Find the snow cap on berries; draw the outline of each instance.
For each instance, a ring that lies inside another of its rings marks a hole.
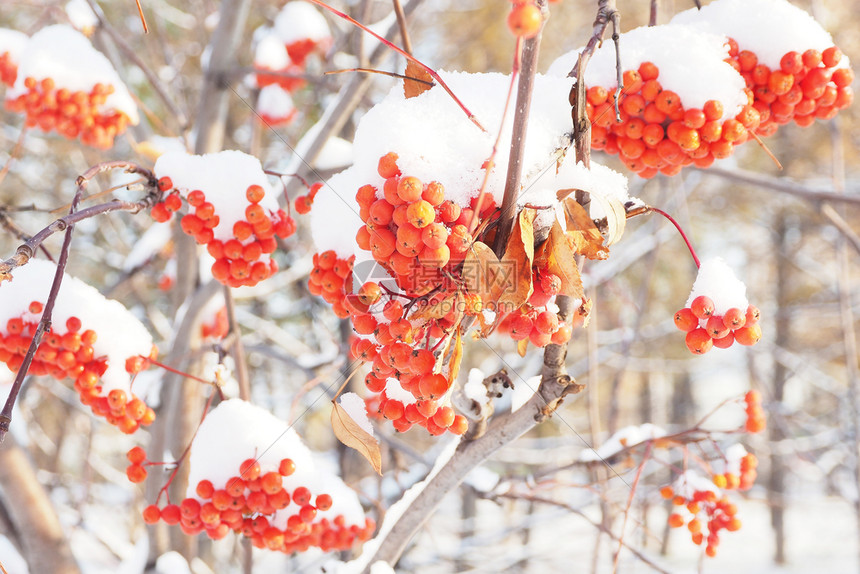
[[[31,77],[37,80],[52,78],[57,89],[65,88],[71,92],[81,91],[89,93],[97,83],[114,87],[114,92],[108,96],[102,109],[123,112],[132,124],[137,124],[139,120],[137,107],[127,88],[107,58],[100,52],[96,50],[85,36],[68,25],[54,25],[45,28],[34,34],[26,44],[20,56],[18,74],[15,84],[6,94],[6,100],[12,100],[27,92],[24,79]]]
[[[292,62],[285,48],[284,44],[276,34],[272,33],[267,33],[259,41],[255,49],[254,64],[256,67],[265,68],[271,70],[280,70],[285,69],[290,66]]]
[[[736,277],[733,271],[720,256],[702,261],[690,295],[685,305],[689,308],[693,300],[701,294],[708,297],[714,302],[714,315],[723,315],[728,309],[735,308],[745,310],[749,305],[746,295],[746,285]]]
[[[98,335],[93,347],[95,357],[106,356],[108,360],[107,368],[99,383],[103,388],[103,395],[114,389],[130,392],[130,376],[125,370],[125,359],[139,355],[148,356],[152,349],[152,337],[140,321],[117,301],[106,298],[93,287],[76,278],[65,275],[52,314],[52,322],[56,331],[65,333],[67,320],[72,317],[80,318],[82,330],[93,330]],[[11,318],[22,317],[25,322],[38,322],[42,315],[28,312],[31,301],[46,303],[56,270],[55,264],[41,259],[31,259],[27,265],[14,270],[14,280],[0,283],[0,330],[5,330],[7,322]]]
[[[213,229],[215,238],[223,241],[233,237],[232,232],[235,223],[244,218],[245,210],[248,204],[245,192],[250,185],[259,185],[264,191],[266,196],[258,203],[264,208],[275,213],[278,209],[277,201],[259,160],[255,157],[236,150],[227,150],[211,154],[194,155],[183,152],[169,152],[160,156],[156,162],[153,170],[157,177],[169,177],[174,187],[183,197],[193,190],[202,190],[207,201],[213,204],[216,213],[220,218],[219,224]]]
[[[331,38],[331,32],[325,19],[317,9],[307,2],[292,1],[285,4],[275,19],[274,30],[281,43],[287,45],[303,40],[321,41]]]
[[[748,101],[744,91],[745,83],[743,77],[724,61],[728,56],[727,40],[724,36],[678,25],[635,28],[622,34],[620,56],[622,70],[637,70],[642,62],[651,62],[659,68],[658,79],[664,90],[671,90],[678,94],[685,109],[702,108],[708,100],[716,100],[721,102],[725,111],[724,118],[734,117]],[[597,86],[613,90],[617,85],[616,54],[613,42],[605,42],[595,52],[586,69],[585,81],[586,87]],[[550,67],[547,74],[565,77],[574,68],[581,49],[577,49],[560,56]]]
[[[257,104],[257,111],[261,117],[271,124],[287,123],[295,116],[296,110],[293,100],[289,93],[277,84],[271,84],[261,88]]]
[[[24,49],[29,39],[27,35],[16,30],[0,28],[0,56],[7,54],[10,61],[17,64]]]
[[[779,69],[781,56],[792,51],[801,53],[810,48],[822,51],[834,45],[831,35],[810,15],[802,9],[785,0],[717,0],[705,6],[701,10],[694,8],[679,13],[670,22],[672,26],[679,24],[694,27],[698,30],[727,35],[737,42],[740,50],[750,50],[756,53],[759,62],[773,69]],[[843,57],[837,67],[849,67],[848,57]]]

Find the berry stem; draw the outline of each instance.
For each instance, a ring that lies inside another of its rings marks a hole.
[[[664,211],[658,208],[652,206],[648,206],[646,211],[658,213],[670,221],[675,227],[680,234],[686,245],[698,269],[701,265],[699,259],[688,237],[678,222],[674,218]]]
[[[209,385],[212,385],[218,388],[213,382],[190,374],[169,366],[154,359],[140,355],[140,357],[152,364],[161,368],[167,371],[198,382]]]
[[[417,59],[410,54],[346,14],[335,9],[321,0],[309,0],[309,1],[358,27],[373,36],[381,42],[402,56],[422,67],[450,95],[455,102],[464,112],[472,123],[479,128],[483,133],[487,131],[478,121],[475,117],[456,96],[450,88],[434,70]]]

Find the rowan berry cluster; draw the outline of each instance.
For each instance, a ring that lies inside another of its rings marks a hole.
[[[275,237],[285,238],[294,233],[296,228],[294,220],[281,209],[274,211],[267,209],[260,204],[265,195],[265,190],[260,185],[252,184],[244,191],[248,204],[244,210],[245,219],[239,219],[233,224],[229,239],[217,239],[215,234],[221,218],[212,202],[208,201],[204,191],[198,190],[184,191],[189,210],[180,221],[183,231],[194,238],[198,244],[206,245],[208,253],[216,259],[212,266],[212,274],[217,280],[231,287],[252,286],[274,274],[278,268],[276,262],[268,256],[275,251],[277,244]],[[168,220],[183,207],[182,196],[184,190],[175,190],[170,176],[162,176],[158,182],[159,189],[164,195],[164,199],[153,206],[151,214],[156,221],[163,222]]]
[[[134,433],[141,425],[147,426],[155,420],[155,412],[132,393],[119,389],[105,390],[99,380],[108,368],[107,357],[96,355],[93,346],[98,338],[96,332],[90,329],[82,330],[83,326],[79,318],[72,316],[66,322],[64,331],[57,329],[55,325],[44,334],[27,372],[37,376],[52,376],[57,380],[72,379],[81,403],[90,407],[95,416],[100,416],[126,434]],[[38,324],[38,319],[29,319],[22,316],[10,318],[5,325],[5,333],[0,333],[0,360],[15,372],[21,367]],[[28,309],[30,316],[42,314],[43,304],[38,301],[31,301]]]
[[[716,314],[713,300],[709,296],[701,295],[693,299],[689,307],[684,308],[675,313],[674,318],[675,325],[681,330],[687,333],[685,341],[688,349],[695,354],[703,354],[709,351],[712,347],[727,348],[736,342],[742,345],[749,346],[756,344],[760,340],[762,333],[759,323],[760,313],[757,307],[750,305],[744,310],[737,308],[730,308],[721,315]]]
[[[143,510],[144,521],[151,525],[161,520],[168,524],[179,524],[185,534],[194,535],[204,532],[212,539],[221,539],[231,531],[250,539],[254,547],[289,553],[305,551],[315,546],[325,551],[348,550],[355,542],[368,540],[375,529],[375,521],[366,517],[364,526],[347,525],[343,514],[330,519],[318,515],[333,508],[333,499],[329,494],[321,493],[314,496],[307,486],[299,486],[289,490],[284,486],[283,479],[292,475],[297,468],[292,459],[281,459],[278,469],[264,472],[257,460],[248,458],[239,466],[237,474],[226,481],[222,488],[218,488],[209,480],[200,480],[195,489],[196,496],[183,499],[179,504],[168,504],[163,507],[153,504]],[[127,473],[132,482],[141,482],[145,477],[145,452],[136,446],[127,454],[131,465]]]
[[[295,200],[294,205],[296,212],[300,214],[306,214],[310,212],[315,198],[320,189],[322,188],[323,184],[322,182],[318,182],[310,186],[307,194],[298,196]]]
[[[124,112],[106,106],[107,99],[115,91],[113,86],[96,83],[89,92],[81,91],[72,91],[60,86],[56,86],[52,78],[39,79],[27,76],[24,81],[26,92],[14,98],[6,100],[6,106],[10,111],[26,114],[26,126],[36,127],[46,132],[55,131],[70,139],[79,138],[84,144],[102,149],[108,149],[113,146],[114,138],[125,131],[130,119]]]
[[[623,74],[623,85],[618,103],[620,115],[616,119],[615,104],[616,92],[601,86],[590,86],[587,91],[586,113],[592,122],[591,147],[620,157],[627,167],[645,179],[660,173],[675,175],[685,166],[707,167],[717,159],[730,156],[735,146],[747,141],[749,130],[756,130],[761,120],[759,111],[753,105],[752,91],[748,93],[748,103],[734,118],[726,118],[722,103],[718,100],[709,100],[700,108],[685,108],[677,92],[663,88],[659,80],[660,70],[652,62],[644,62],[635,70],[626,70]]]
[[[753,48],[741,49],[734,40],[729,39],[730,57],[727,61],[743,76],[748,89],[752,91],[754,99],[752,105],[759,112],[760,124],[755,131],[757,135],[768,136],[776,132],[778,126],[792,121],[803,127],[810,126],[816,119],[831,120],[838,111],[849,106],[853,100],[852,84],[854,75],[850,68],[838,67],[843,58],[842,52],[834,45],[822,51],[811,48],[803,52],[790,51],[781,57],[778,69],[770,69],[767,65],[760,63]]]
[[[679,528],[686,524],[695,545],[706,544],[705,551],[709,557],[715,556],[719,540],[719,532],[724,529],[733,533],[741,528],[741,522],[737,517],[737,508],[722,491],[745,491],[751,488],[757,476],[757,460],[755,455],[746,452],[742,445],[735,444],[726,451],[725,472],[711,474],[711,484],[703,477],[691,471],[686,472],[676,480],[675,486],[665,486],[659,491],[664,499],[671,500],[674,506],[686,508],[691,517],[687,520],[678,512],[671,513],[668,519],[670,527]]]
[[[306,86],[306,81],[301,77],[305,71],[308,57],[314,52],[323,53],[331,44],[330,34],[324,19],[313,7],[304,2],[292,2],[286,4],[276,19],[274,31],[260,42],[255,60],[256,67],[276,73],[259,72],[256,77],[258,86],[262,88],[271,85],[277,85],[287,92],[292,93]]]
[[[545,270],[534,269],[533,274],[533,292],[526,304],[509,314],[500,321],[496,331],[500,334],[506,334],[516,341],[528,340],[532,345],[541,348],[551,343],[560,345],[569,342],[573,326],[560,320],[557,313],[546,308],[551,299],[558,294],[561,287],[561,279],[556,275]]]
[[[757,433],[763,431],[766,427],[766,418],[764,410],[762,407],[762,400],[760,392],[756,390],[749,390],[744,397],[746,417],[745,430],[751,433]]]

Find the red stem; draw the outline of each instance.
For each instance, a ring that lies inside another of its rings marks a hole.
[[[698,269],[701,265],[699,259],[688,237],[680,225],[672,216],[660,209],[655,207],[649,206],[647,209],[648,211],[658,213],[670,221],[675,227],[680,234],[686,245]]]
[[[366,32],[372,35],[381,42],[402,56],[422,67],[450,95],[455,102],[464,112],[472,123],[478,127],[481,131],[486,132],[486,129],[479,123],[475,117],[456,96],[438,74],[432,69],[407,52],[402,49],[371,30],[348,15],[335,9],[324,2],[320,0],[308,0],[312,3],[329,11],[339,17],[346,20]]]

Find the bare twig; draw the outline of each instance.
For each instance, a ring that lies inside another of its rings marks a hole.
[[[471,112],[460,100],[438,74],[437,72],[385,38],[357,21],[348,15],[335,9],[321,0],[307,0],[360,28],[373,36],[390,48],[414,63],[422,67],[449,95],[467,116],[470,121],[482,131],[486,132],[486,130]]]
[[[404,51],[410,54],[412,53],[412,47],[410,38],[408,32],[406,17],[403,7],[400,0],[393,0],[393,5],[396,16]]]
[[[584,71],[596,48],[602,44],[607,26],[611,21],[613,28],[612,38],[615,44],[616,52],[616,61],[617,83],[615,102],[616,116],[620,122],[620,112],[618,108],[621,91],[623,87],[622,74],[620,63],[619,37],[620,19],[615,0],[598,0],[598,11],[593,26],[593,32],[592,36],[578,57],[576,65],[568,75],[575,78],[579,84],[581,76],[577,75],[580,71]]]
[[[139,202],[130,202],[119,200],[115,200],[76,211],[81,196],[77,195],[69,215],[56,220],[36,234],[18,248],[16,254],[0,263],[0,280],[8,278],[12,270],[25,264],[34,256],[36,250],[46,238],[56,232],[71,229],[76,222],[104,213],[120,210],[136,213],[152,205],[156,196],[152,192]],[[78,194],[83,192],[89,181],[99,173],[113,169],[123,168],[126,172],[140,174],[147,178],[149,187],[154,191],[156,187],[156,181],[150,171],[136,164],[124,161],[115,161],[102,163],[92,167],[77,179]]]
[[[758,174],[744,170],[736,169],[730,170],[716,167],[700,170],[703,174],[716,176],[738,182],[745,183],[759,187],[792,195],[811,201],[831,201],[837,203],[849,203],[853,205],[860,205],[860,195],[853,189],[851,194],[845,193],[837,193],[828,189],[818,189],[800,184],[785,178],[778,178]]]
[[[649,26],[654,26],[657,24],[658,8],[658,0],[651,0],[649,19]]]

